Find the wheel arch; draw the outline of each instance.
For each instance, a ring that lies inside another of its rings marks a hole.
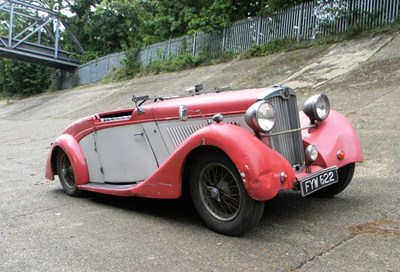
[[[58,175],[57,164],[57,159],[60,152],[65,152],[61,147],[57,146],[53,149],[53,150],[51,154],[50,161],[51,169],[54,175]]]
[[[51,177],[58,174],[56,165],[57,163],[58,154],[61,152],[65,152],[69,159],[73,168],[75,179],[76,184],[79,185],[88,183],[89,179],[89,175],[87,167],[86,160],[79,144],[74,137],[68,134],[65,134],[56,139],[56,140],[53,144],[52,149],[49,154],[48,159],[46,166],[46,176]]]
[[[210,155],[208,154],[217,153],[223,155],[228,159],[234,164],[230,157],[221,149],[215,146],[212,146],[208,145],[206,146],[199,146],[192,150],[186,157],[186,159],[183,166],[182,181],[182,195],[187,196],[191,195],[190,194],[189,189],[189,180],[190,172],[193,170],[196,159],[205,154]]]
[[[247,193],[254,199],[261,201],[267,200],[273,198],[280,190],[292,188],[295,177],[291,166],[284,157],[264,144],[254,135],[243,128],[229,124],[222,123],[212,125],[202,129],[194,134],[181,145],[181,149],[186,149],[185,158],[182,164],[181,188],[184,194],[184,188],[187,184],[188,171],[191,169],[194,158],[203,152],[208,152],[211,150],[224,153],[235,166],[242,179]],[[281,184],[280,175],[284,171],[288,176],[287,182]]]
[[[317,146],[319,154],[316,163],[322,167],[326,168],[335,165],[341,167],[351,163],[362,162],[363,160],[363,155],[361,143],[359,137],[351,123],[350,120],[340,113],[332,110],[328,118],[324,121],[319,123],[317,128],[309,131],[305,130],[302,131],[303,140],[305,146],[312,144]],[[300,119],[303,127],[309,125],[309,120],[302,111],[300,113]],[[337,158],[337,153],[339,150],[344,151],[346,155],[342,161]]]
[[[203,146],[195,149],[188,155],[184,170],[186,177],[188,177],[186,185],[188,189],[195,208],[197,212],[207,226],[211,229],[219,233],[232,236],[242,236],[249,230],[258,224],[262,216],[264,208],[264,202],[253,199],[248,193],[239,170],[227,153],[217,147],[211,146]],[[226,185],[217,185],[208,178],[212,178],[206,174],[207,184],[204,184],[205,180],[202,176],[203,171],[207,172],[209,171],[213,172],[214,180]],[[205,188],[211,188],[208,186],[213,186],[212,192],[204,191]],[[210,202],[210,197],[215,200]],[[220,173],[223,168],[225,172]],[[216,168],[220,170],[214,172]],[[219,196],[213,195],[214,192]],[[215,201],[218,197],[219,201]]]

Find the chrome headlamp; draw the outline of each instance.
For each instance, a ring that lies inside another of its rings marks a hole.
[[[313,162],[317,159],[318,155],[318,151],[316,147],[317,146],[310,144],[312,145],[308,145],[305,150],[305,153],[307,157],[309,162]]]
[[[274,127],[275,123],[275,119],[276,113],[274,107],[269,103],[265,101],[259,101],[248,108],[245,114],[245,120],[248,125],[252,129],[257,132],[268,132]]]
[[[313,96],[306,100],[304,104],[303,111],[309,118],[312,123],[316,121],[322,121],[326,119],[329,115],[330,109],[330,103],[328,97],[324,94],[318,94]]]

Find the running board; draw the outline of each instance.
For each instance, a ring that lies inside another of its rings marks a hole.
[[[94,192],[113,195],[122,196],[130,196],[132,195],[131,191],[140,184],[139,181],[138,183],[130,184],[120,184],[98,183],[90,183],[82,185],[78,185],[77,187],[81,190],[89,191]]]

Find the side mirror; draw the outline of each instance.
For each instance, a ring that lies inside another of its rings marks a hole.
[[[186,105],[180,105],[179,107],[179,111],[178,113],[180,122],[181,121],[187,121],[188,117],[188,110]]]

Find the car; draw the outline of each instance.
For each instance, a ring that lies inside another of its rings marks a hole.
[[[307,99],[301,111],[298,110],[296,93],[289,87],[277,86],[240,90],[218,89],[206,92],[199,84],[180,95],[160,96],[133,96],[133,109],[119,110],[91,115],[72,123],[52,144],[47,158],[45,177],[53,181],[57,174],[65,192],[71,196],[78,196],[84,191],[88,191],[124,197],[141,197],[159,199],[176,199],[186,194],[190,195],[196,211],[207,226],[213,231],[230,236],[242,236],[259,223],[264,210],[264,202],[274,198],[279,193],[286,190],[297,191],[304,197],[332,197],[343,191],[352,180],[356,164],[363,161],[362,149],[359,138],[350,121],[343,115],[331,109],[327,94],[316,94]]]

